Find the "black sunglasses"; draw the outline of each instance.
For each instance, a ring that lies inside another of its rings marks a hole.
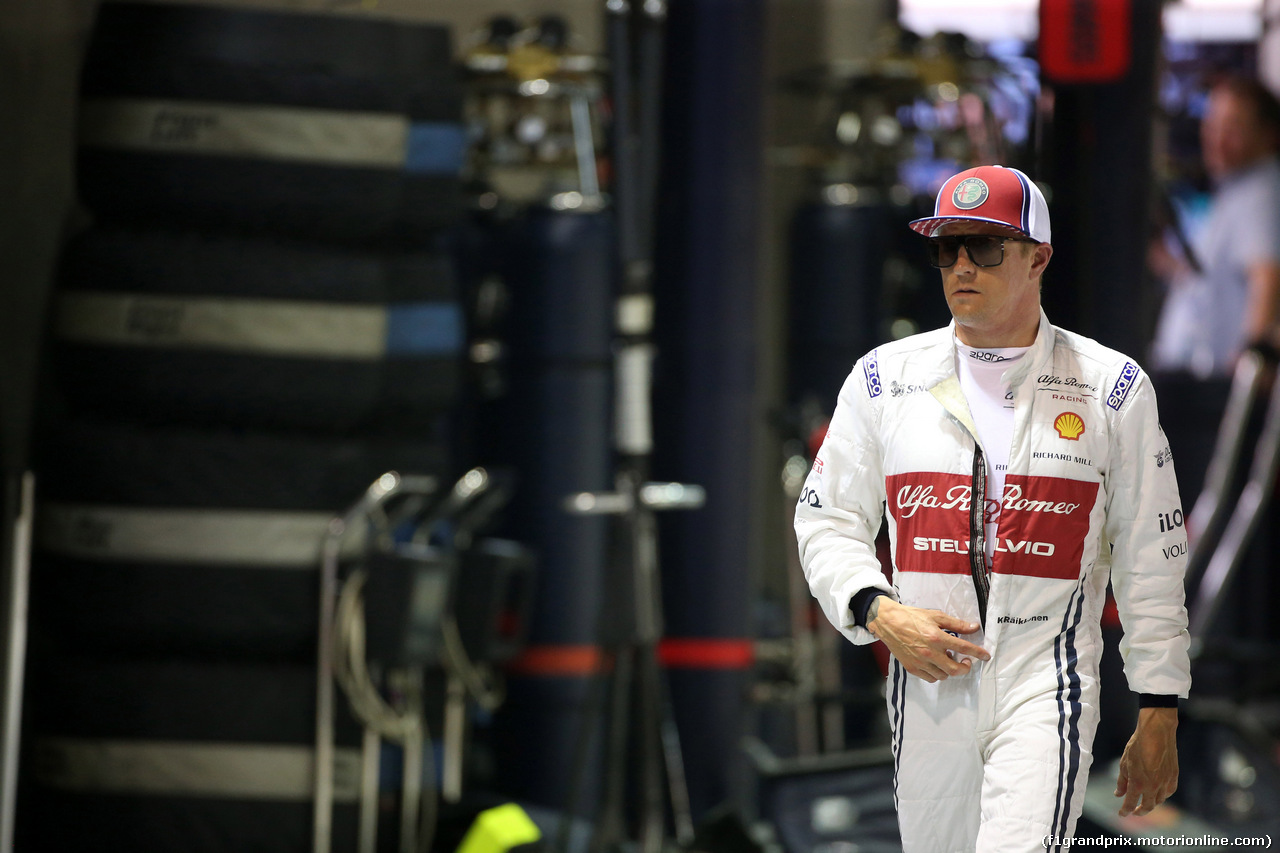
[[[932,266],[938,268],[948,268],[954,265],[958,259],[960,245],[964,246],[973,264],[979,267],[992,267],[1000,265],[1004,258],[1004,245],[1006,241],[1033,243],[1040,242],[1032,239],[991,235],[959,235],[930,238],[927,242],[928,259]]]

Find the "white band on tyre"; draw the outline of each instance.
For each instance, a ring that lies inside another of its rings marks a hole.
[[[85,793],[130,794],[302,802],[313,799],[315,770],[314,747],[294,745],[68,738],[38,738],[35,744],[34,775],[44,786]],[[359,748],[339,748],[334,751],[334,801],[340,803],[358,802],[361,759]]]
[[[37,543],[42,550],[70,557],[93,560],[159,562],[312,570],[319,566],[324,538],[333,515],[329,513],[252,510],[145,508],[46,502],[37,509]],[[364,531],[357,526],[343,538],[344,553],[358,553],[363,545]]]
[[[62,340],[79,344],[214,350],[284,356],[363,360],[381,359],[387,351],[388,315],[387,307],[281,300],[211,297],[156,296],[132,293],[100,293],[70,291],[60,295],[55,333]]]
[[[407,163],[410,123],[406,116],[388,113],[140,98],[101,98],[82,101],[80,115],[80,144],[85,146],[155,152],[238,157],[358,167],[399,169]]]

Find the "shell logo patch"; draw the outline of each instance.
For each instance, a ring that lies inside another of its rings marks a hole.
[[[1072,412],[1065,412],[1058,415],[1053,424],[1060,437],[1069,440],[1078,440],[1085,430],[1085,425],[1080,416]]]
[[[960,182],[954,189],[952,200],[956,208],[963,210],[968,210],[978,207],[988,198],[989,192],[988,185],[982,179],[971,177]]]

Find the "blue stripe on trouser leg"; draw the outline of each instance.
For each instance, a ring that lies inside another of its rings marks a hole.
[[[1092,759],[1089,747],[1097,718],[1096,705],[1084,700],[1080,704],[1080,713],[1074,734],[1068,720],[1063,737],[1058,732],[1059,713],[1056,693],[1049,691],[1023,702],[999,723],[987,747],[982,790],[981,823],[975,848],[983,853],[1021,853],[1042,849],[1045,837],[1070,837],[1083,804],[1084,785]],[[1094,681],[1085,675],[1081,684],[1093,693]]]
[[[1058,784],[1052,830],[1055,835],[1065,835],[1065,829],[1070,817],[1070,800],[1074,782],[1074,773],[1078,766],[1079,675],[1077,671],[1078,657],[1075,646],[1075,633],[1079,625],[1083,601],[1083,580],[1069,602],[1063,618],[1062,630],[1055,642],[1055,661],[1058,677],[1057,703],[1059,716],[1058,731],[1060,740]]]
[[[1070,819],[1070,807],[1080,766],[1080,720],[1082,712],[1081,693],[1081,678],[1078,669],[1078,654],[1075,641],[1083,610],[1083,595],[1077,600],[1072,624],[1065,637],[1067,695],[1064,702],[1069,711],[1067,742],[1070,746],[1063,751],[1067,758],[1063,779],[1065,789],[1061,802],[1061,820],[1054,826],[1061,838],[1068,834],[1068,823]]]
[[[897,755],[897,808],[904,853],[954,853],[973,850],[978,831],[983,770],[981,752],[977,736],[978,678],[974,675],[956,676],[932,685],[904,672],[899,665],[901,689],[888,697]]]
[[[1044,670],[1043,690],[1026,683],[1024,696],[1015,689],[1006,696],[987,747],[982,798],[982,823],[976,848],[984,853],[1001,853],[1044,849],[1045,837],[1070,838],[1082,808],[1085,783],[1092,760],[1091,746],[1098,719],[1095,643],[1081,626],[1084,610],[1083,591],[1078,587],[1071,599],[1054,644],[1054,670]]]
[[[900,662],[895,658],[891,658],[892,680],[892,688],[889,696],[890,700],[891,748],[894,760],[894,792],[895,810],[898,805],[897,799],[898,793],[898,776],[901,752],[901,743],[904,728],[902,719],[903,703],[905,699],[904,680],[905,674]]]

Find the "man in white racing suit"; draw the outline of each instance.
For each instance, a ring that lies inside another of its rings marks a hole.
[[[1040,307],[1040,280],[1052,254],[1047,206],[1035,185],[1019,171],[993,166],[964,171],[943,184],[933,216],[913,222],[940,273],[953,322],[949,327],[883,345],[858,361],[848,378],[797,509],[795,524],[806,578],[829,620],[855,644],[883,641],[892,655],[887,693],[895,766],[895,794],[905,851],[1032,851],[1070,838],[1082,809],[1098,715],[1099,623],[1110,578],[1125,632],[1121,647],[1128,684],[1139,696],[1139,723],[1120,761],[1119,814],[1146,814],[1170,795],[1177,785],[1177,701],[1190,687],[1183,576],[1187,544],[1172,462],[1148,378],[1132,359],[1050,324]],[[883,575],[874,544],[886,508],[893,563],[893,584]]]

